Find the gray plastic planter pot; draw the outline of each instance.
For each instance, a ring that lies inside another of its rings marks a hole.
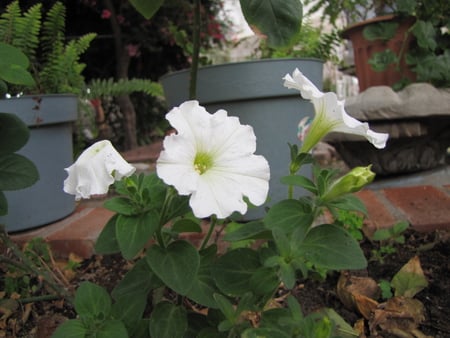
[[[30,138],[27,144],[18,152],[33,161],[39,171],[40,177],[37,183],[28,188],[15,191],[4,191],[8,202],[8,215],[0,217],[0,223],[5,225],[8,232],[13,232],[25,230],[40,226],[62,219],[74,211],[75,207],[75,201],[73,196],[63,193],[63,182],[67,175],[63,168],[70,166],[73,160],[72,124],[77,118],[77,97],[73,95],[41,95],[37,96],[23,96],[19,98],[15,98],[0,100],[0,112],[16,113],[30,128]]]
[[[323,61],[315,59],[269,59],[210,66],[200,68],[198,75],[197,92],[198,101],[212,114],[219,109],[225,109],[230,115],[239,117],[241,123],[251,125],[254,129],[257,139],[257,147],[256,154],[264,155],[270,164],[271,174],[268,207],[287,197],[287,186],[280,184],[280,178],[288,174],[288,166],[290,162],[288,143],[299,144],[297,137],[297,126],[300,120],[306,116],[314,117],[314,111],[311,103],[302,99],[298,91],[284,87],[282,78],[288,73],[292,73],[296,67],[302,72],[320,89],[322,84]],[[178,105],[188,99],[189,75],[189,69],[168,74],[159,79],[163,86],[165,95],[170,108]],[[250,209],[245,216],[247,220],[261,218],[264,214],[264,207]],[[302,170],[302,174],[311,177],[313,172],[310,166],[305,166]]]

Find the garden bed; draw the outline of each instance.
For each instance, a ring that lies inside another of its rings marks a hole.
[[[450,316],[450,299],[446,293],[450,290],[448,233],[443,232],[423,233],[408,230],[405,235],[406,243],[402,245],[396,244],[396,253],[387,255],[382,263],[378,260],[371,260],[373,249],[379,249],[378,242],[363,240],[361,244],[369,263],[367,271],[360,271],[358,275],[366,275],[378,282],[382,280],[390,281],[397,271],[414,256],[418,256],[429,285],[414,297],[424,304],[425,312],[425,321],[418,327],[423,334],[436,338],[450,337],[450,324],[447,320]],[[35,337],[39,338],[50,337],[52,332],[57,325],[68,318],[74,318],[75,313],[69,302],[60,299],[22,304],[11,308],[12,312],[8,313],[8,306],[5,302],[5,295],[1,306],[2,316],[0,322],[0,337]],[[336,288],[339,277],[338,273],[329,274],[324,282],[318,279],[299,280],[292,293],[299,299],[305,313],[310,313],[324,307],[334,308],[348,323],[353,324],[363,317],[358,312],[345,308],[337,295]],[[125,261],[117,254],[107,256],[96,256],[82,261],[72,274],[66,274],[69,281],[69,287],[74,291],[82,281],[90,281],[103,286],[111,290],[119,279],[131,268],[131,264]],[[279,299],[282,299],[287,290],[279,289]],[[379,337],[388,338],[398,336],[380,333]],[[6,266],[1,264],[2,274],[7,272]],[[2,291],[5,285],[1,285]]]

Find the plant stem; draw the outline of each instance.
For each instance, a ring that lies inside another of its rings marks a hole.
[[[43,301],[47,301],[54,300],[62,298],[62,296],[58,295],[43,295],[39,296],[25,298],[21,298],[17,300],[19,303],[23,304],[36,302]]]
[[[217,217],[214,215],[212,215],[210,221],[210,226],[207,234],[203,240],[202,244],[200,248],[200,250],[203,250],[206,246],[208,242],[211,237],[212,233],[217,222]]]
[[[189,99],[195,99],[197,96],[197,77],[199,61],[200,43],[201,14],[201,0],[194,0],[194,14],[193,37],[193,46],[192,63],[190,73],[189,95]]]

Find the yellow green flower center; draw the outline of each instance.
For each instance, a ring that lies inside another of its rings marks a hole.
[[[203,174],[209,169],[213,166],[213,159],[210,154],[202,152],[200,152],[196,154],[194,161],[194,169],[201,175]]]

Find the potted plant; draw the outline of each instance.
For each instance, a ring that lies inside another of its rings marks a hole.
[[[411,82],[428,82],[437,87],[447,87],[450,83],[449,73],[450,49],[450,37],[448,33],[450,18],[450,6],[448,2],[436,1],[421,1],[409,0],[405,1],[387,0],[382,1],[362,0],[349,1],[343,9],[349,18],[354,22],[343,31],[343,36],[351,41],[353,46],[356,74],[359,80],[361,92],[370,86],[385,85],[391,86],[396,90],[401,89]],[[314,10],[322,9],[332,22],[336,23],[337,14],[336,9],[342,10],[339,6],[340,0],[328,2],[320,0]],[[376,17],[369,18],[369,14]]]
[[[72,133],[72,124],[77,118],[78,110],[77,95],[84,89],[84,79],[81,73],[85,65],[79,62],[80,55],[87,49],[96,34],[88,34],[70,42],[65,43],[65,6],[60,2],[55,3],[43,19],[41,2],[22,12],[18,1],[12,1],[0,17],[0,40],[21,50],[30,60],[30,71],[34,80],[33,84],[25,86],[13,84],[8,87],[5,99],[0,100],[0,110],[16,114],[30,129],[30,141],[19,152],[34,161],[40,174],[40,179],[38,183],[24,190],[6,193],[10,206],[8,216],[1,218],[1,222],[6,224],[8,231],[18,231],[46,224],[62,218],[71,213],[75,207],[75,200],[63,193],[60,182],[64,177],[65,173],[63,169],[69,165],[73,158]]]

